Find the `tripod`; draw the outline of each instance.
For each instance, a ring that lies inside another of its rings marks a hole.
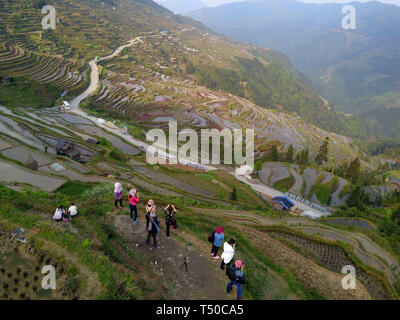
[[[189,262],[189,258],[188,257],[184,257],[184,261],[180,268],[181,271],[184,266],[187,274],[188,271],[188,265],[187,263]]]

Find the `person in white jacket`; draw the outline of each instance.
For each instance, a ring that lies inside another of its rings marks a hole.
[[[61,207],[57,208],[53,216],[53,220],[58,221],[62,221],[65,216],[66,212],[65,207],[63,206],[59,206]]]
[[[72,202],[68,210],[70,220],[78,214],[78,210],[76,205],[73,203]]]
[[[222,261],[220,266],[221,270],[224,270],[225,266],[226,264],[227,266],[227,271],[233,258],[235,250],[236,245],[236,241],[234,239],[230,239],[229,241],[224,243],[223,252],[221,256]]]

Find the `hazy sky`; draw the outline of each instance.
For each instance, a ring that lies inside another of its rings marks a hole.
[[[212,7],[213,6],[217,6],[226,3],[245,1],[246,0],[202,0],[202,2],[208,6]],[[324,3],[334,2],[341,3],[354,2],[351,0],[302,0],[303,2]],[[400,0],[378,0],[381,2],[395,4],[400,5]],[[158,2],[168,2],[168,0],[155,0]],[[366,2],[371,1],[373,0],[358,0],[361,2]],[[189,1],[191,0],[186,0]]]
[[[301,0],[302,2],[319,3],[332,3],[330,2],[342,3],[353,2],[354,0],[351,1],[349,0],[312,0]],[[400,0],[377,0],[377,1],[385,3],[400,5]],[[373,1],[371,0],[357,0],[356,1],[360,2],[364,2]]]

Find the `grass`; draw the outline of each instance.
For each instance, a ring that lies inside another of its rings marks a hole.
[[[291,175],[289,177],[278,181],[273,184],[273,187],[278,190],[284,193],[288,191],[293,186],[295,182],[295,178]]]
[[[8,84],[0,84],[0,104],[16,107],[32,107],[37,109],[42,108],[52,107],[55,101],[63,91],[55,86],[50,84],[43,84],[36,81],[33,81],[23,77],[13,77],[13,81]]]
[[[90,183],[76,182],[68,181],[57,190],[57,192],[61,193],[68,196],[72,198],[76,197],[80,197],[83,193],[89,190],[90,190],[98,184],[94,183]]]
[[[230,224],[225,233],[225,239],[233,238],[238,242],[236,257],[246,262],[245,274],[248,282],[244,289],[247,299],[265,299],[268,291],[273,291],[276,296],[282,298],[292,292],[301,299],[312,299],[319,296],[310,294],[306,288],[295,278],[291,272],[273,263],[259,252],[258,248],[253,247],[244,234],[237,230]],[[197,214],[192,212],[179,216],[179,225],[194,234],[200,241],[206,242],[207,235],[219,225],[225,226],[228,222],[220,217],[208,213]],[[289,292],[283,288],[279,286],[273,276],[268,270],[269,268],[276,272],[282,277],[289,287]]]
[[[331,205],[330,204],[331,200],[331,194],[335,192],[337,190],[338,184],[338,179],[337,177],[333,177],[328,183],[324,184],[321,183],[322,180],[324,175],[322,174],[317,180],[315,184],[313,186],[311,190],[311,194],[314,192],[321,204]]]
[[[25,214],[31,210],[40,207],[45,211],[48,211],[48,203],[54,209],[59,202],[76,201],[68,195],[58,193],[52,194],[36,191],[35,192],[27,191],[21,194],[0,185],[0,197],[1,201],[0,210],[0,218],[5,219],[10,223],[20,226],[26,229],[38,228],[40,231],[35,238],[48,241],[76,256],[82,264],[86,265],[91,270],[97,273],[101,283],[106,290],[103,296],[96,298],[109,299],[139,299],[141,296],[141,291],[136,285],[132,274],[128,275],[120,271],[118,267],[114,263],[119,254],[115,254],[115,248],[110,241],[103,242],[104,247],[99,250],[93,250],[93,246],[88,243],[86,236],[87,230],[80,230],[77,235],[55,229],[48,220],[43,220],[42,214]],[[90,216],[96,216],[90,225],[94,226],[101,218],[110,209],[110,205],[104,205],[104,203],[93,202],[92,199],[84,203],[80,202],[80,219],[91,219]],[[103,237],[103,239],[109,239],[109,235],[115,235],[115,231],[103,226],[103,231],[98,233],[97,237]],[[19,208],[15,203],[24,202],[24,208]],[[65,190],[70,190],[74,187],[70,183]],[[86,194],[97,187],[86,190]],[[74,223],[74,226],[80,228],[79,223]],[[76,196],[75,192],[70,195]]]
[[[263,231],[277,231],[291,234],[307,239],[323,243],[324,244],[337,247],[343,250],[344,252],[353,263],[361,268],[365,272],[383,283],[390,295],[396,299],[398,298],[398,293],[394,289],[389,283],[386,276],[381,272],[374,269],[367,265],[356,256],[353,252],[353,248],[350,244],[339,241],[333,241],[322,238],[322,234],[318,232],[313,235],[309,235],[302,232],[298,230],[289,229],[288,227],[280,225],[276,225],[274,226],[259,226],[254,228]],[[314,237],[321,235],[321,237]],[[319,262],[316,260],[317,264]]]
[[[149,289],[138,273],[136,263],[147,263],[138,257],[137,253],[130,250],[123,239],[112,226],[112,221],[108,220],[106,213],[112,210],[113,205],[112,200],[113,184],[97,184],[69,182],[55,192],[50,194],[39,191],[26,190],[21,194],[0,185],[0,217],[27,229],[40,228],[38,239],[49,241],[71,254],[76,255],[80,263],[85,265],[97,274],[105,292],[100,298],[113,299],[138,299],[149,294]],[[246,296],[250,299],[278,298],[283,299],[294,293],[298,297],[302,299],[322,299],[317,292],[308,292],[293,274],[268,260],[261,252],[248,241],[246,235],[236,229],[228,220],[211,213],[193,213],[189,207],[193,206],[210,208],[210,204],[181,197],[166,197],[162,195],[146,192],[141,192],[142,199],[153,198],[157,204],[175,203],[179,212],[179,222],[181,229],[189,232],[201,241],[206,242],[206,237],[216,226],[229,224],[224,238],[235,238],[238,242],[237,257],[246,261],[246,275],[248,282],[245,290]],[[66,204],[72,201],[76,202],[80,210],[80,218],[72,221],[73,226],[78,230],[76,234],[64,231],[55,230],[47,221],[43,220],[44,216],[52,213],[55,207],[61,203]],[[269,270],[276,272],[284,279],[289,288],[283,287]],[[122,273],[119,266],[126,266],[131,271]],[[133,266],[127,256],[136,261]],[[96,245],[94,239],[98,239],[100,244]],[[197,246],[192,242],[185,245]],[[250,211],[255,209],[253,205]]]
[[[171,176],[176,179],[201,188],[205,190],[211,190],[214,194],[214,199],[220,199],[228,203],[232,206],[236,205],[257,208],[266,208],[267,204],[257,196],[257,194],[247,185],[236,180],[233,176],[226,172],[217,170],[216,171],[200,172],[188,172],[180,169],[163,166],[160,166],[160,170],[164,173]],[[230,198],[234,187],[237,191],[237,201],[231,201]],[[227,187],[222,187],[219,183],[226,186]]]
[[[339,198],[342,199],[343,199],[343,197],[351,191],[351,186],[349,183],[345,185],[342,189],[339,194]]]

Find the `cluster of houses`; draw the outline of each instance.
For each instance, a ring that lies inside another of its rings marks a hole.
[[[76,161],[80,161],[80,157],[81,153],[80,152],[73,143],[64,139],[60,139],[62,140],[59,140],[56,146],[56,151],[58,156],[59,155],[67,156]]]

